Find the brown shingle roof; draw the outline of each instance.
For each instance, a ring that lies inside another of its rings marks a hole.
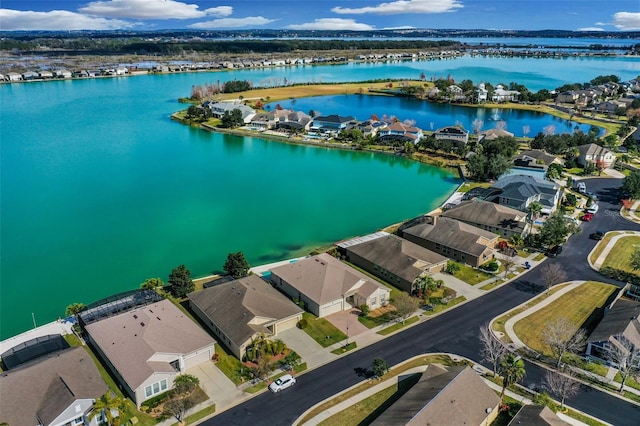
[[[75,401],[81,399],[97,399],[109,390],[99,372],[97,367],[85,349],[80,346],[51,354],[15,369],[4,372],[0,376],[0,422],[6,422],[10,425],[32,425],[39,424],[38,419],[44,424],[49,424]]]
[[[358,288],[368,281],[377,287],[387,290],[384,286],[370,280],[367,276],[327,254],[323,253],[294,263],[279,266],[271,270],[272,274],[278,276],[312,300],[320,305],[340,299],[354,288]]]
[[[485,384],[481,378],[470,368],[465,366],[453,367],[444,367],[431,364],[422,375],[419,381],[397,401],[373,422],[371,426],[437,425],[441,426],[456,425],[480,425],[497,406],[500,400],[497,394]]]
[[[509,423],[508,426],[562,426],[568,425],[570,424],[560,419],[552,410],[545,406],[533,405],[524,405]]]
[[[87,325],[86,330],[130,387],[135,390],[154,372],[176,371],[167,363],[151,359],[156,353],[187,354],[213,344],[214,340],[205,331],[182,312],[169,300],[162,301],[148,305]]]
[[[301,314],[303,310],[255,274],[250,276],[226,283],[214,286],[188,295],[190,301],[200,309],[223,333],[240,346],[256,333],[256,326],[249,323],[257,319],[263,331],[265,326]]]
[[[475,223],[487,226],[505,229],[511,231],[523,231],[526,225],[526,213],[506,206],[490,202],[472,199],[474,200],[464,201],[448,210],[442,213],[442,217],[447,217],[459,220],[468,223]]]

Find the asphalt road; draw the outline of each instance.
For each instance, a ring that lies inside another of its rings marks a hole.
[[[205,425],[291,425],[296,418],[313,405],[363,380],[362,372],[369,369],[374,358],[381,357],[391,366],[414,356],[432,352],[446,352],[461,355],[480,362],[478,331],[480,326],[506,311],[526,301],[537,294],[530,283],[541,283],[540,268],[534,268],[519,279],[494,291],[488,295],[470,302],[430,320],[339,359],[331,363],[302,375],[295,386],[287,391],[276,394],[265,392],[204,422]],[[571,237],[558,257],[545,262],[560,262],[567,273],[569,280],[596,280],[617,284],[621,283],[606,279],[589,267],[586,261],[587,255],[596,242],[589,239],[589,234],[597,229],[606,231],[615,229],[640,230],[640,226],[623,219],[619,214],[620,204],[615,189],[621,183],[617,179],[593,179],[587,182],[587,190],[596,193],[600,200],[600,209],[591,222],[584,223],[582,232]],[[593,388],[582,385],[579,394],[567,400],[567,404],[612,424],[623,426],[640,426],[640,407]],[[545,370],[534,364],[526,363],[527,374],[522,384],[541,383]]]

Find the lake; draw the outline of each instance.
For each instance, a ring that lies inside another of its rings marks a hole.
[[[381,64],[354,64],[335,66],[312,66],[209,73],[193,73],[0,85],[0,159],[1,230],[0,235],[0,339],[32,327],[32,312],[38,324],[56,319],[71,302],[90,303],[107,295],[135,288],[148,277],[166,278],[173,267],[183,263],[198,277],[220,269],[228,252],[243,251],[253,265],[308,253],[310,249],[348,237],[363,234],[427,211],[442,203],[455,188],[459,180],[448,172],[387,155],[306,147],[210,133],[170,121],[170,114],[185,107],[176,100],[189,95],[192,85],[238,78],[258,82],[280,80],[285,77],[293,81],[358,81],[382,78],[418,78],[420,73],[478,81],[518,81],[535,90],[575,81],[586,81],[602,74],[616,74],[625,80],[640,74],[640,64],[627,58],[557,60],[509,58],[465,58],[452,60]]]

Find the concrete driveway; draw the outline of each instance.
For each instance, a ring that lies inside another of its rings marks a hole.
[[[200,385],[203,390],[216,405],[216,412],[220,412],[230,406],[235,404],[242,399],[243,393],[239,388],[216,367],[214,362],[210,361],[199,366],[187,370],[186,373],[196,376],[200,381]]]
[[[332,323],[337,328],[347,335],[349,337],[353,337],[368,331],[369,329],[358,321],[358,317],[362,311],[354,308],[349,310],[339,312],[326,316],[325,319]]]
[[[300,329],[296,328],[292,328],[277,334],[277,338],[282,340],[287,346],[295,351],[307,364],[307,368],[310,369],[320,366],[335,359],[336,355],[332,354],[310,337],[307,333]]]

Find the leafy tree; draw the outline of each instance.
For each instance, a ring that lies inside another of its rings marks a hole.
[[[480,348],[480,354],[484,360],[491,363],[493,368],[493,376],[495,377],[497,374],[500,361],[505,355],[507,351],[505,346],[495,336],[491,331],[488,324],[485,324],[480,327],[480,335],[479,335],[481,347]]]
[[[248,276],[249,272],[250,266],[243,253],[241,252],[234,253],[230,253],[227,258],[222,268],[230,275],[234,278],[237,279]]]
[[[640,198],[640,171],[632,171],[628,176],[624,178],[622,189],[623,191],[627,192],[632,199],[636,199]]]
[[[121,398],[116,396],[112,396],[112,393],[109,389],[105,394],[95,401],[94,408],[88,417],[90,421],[98,415],[100,415],[106,420],[106,424],[110,426],[113,425],[118,425],[120,422],[120,414],[124,409],[124,400]]]
[[[563,169],[562,165],[555,163],[553,163],[548,166],[547,170],[546,177],[550,179],[557,179],[561,177]]]
[[[233,128],[238,127],[244,124],[242,116],[242,112],[237,108],[230,111],[225,111],[221,119],[221,123],[222,127],[229,128]]]
[[[561,317],[547,325],[542,334],[542,340],[546,345],[550,347],[551,351],[556,359],[556,368],[559,368],[562,361],[562,357],[568,352],[572,353],[580,351],[583,348],[586,337],[586,332],[582,329],[577,329],[567,318]]]
[[[445,270],[446,273],[453,275],[460,270],[461,266],[457,263],[452,261],[448,261],[446,265]]]
[[[384,359],[378,357],[373,360],[372,365],[372,370],[375,376],[375,377],[380,378],[389,370],[387,363]]]
[[[410,316],[418,309],[419,303],[418,299],[414,298],[405,292],[401,292],[393,299],[392,303],[395,308],[393,314],[399,322],[404,323],[409,316]]]
[[[514,246],[517,250],[523,247],[525,243],[523,237],[519,234],[513,234],[509,240],[510,244]]]
[[[175,297],[182,298],[195,289],[195,285],[191,279],[191,274],[185,265],[180,265],[174,268],[170,273],[168,281],[171,286],[171,292]]]
[[[186,394],[190,394],[198,387],[200,383],[199,379],[195,376],[190,374],[180,374],[174,378],[173,389],[173,393],[180,395]]]
[[[140,286],[142,289],[153,290],[162,289],[160,288],[164,287],[164,282],[159,278],[149,278],[143,282]]]
[[[564,409],[564,402],[567,397],[575,396],[579,392],[580,383],[573,379],[569,373],[563,374],[559,372],[548,370],[545,375],[544,382],[552,393],[560,397],[561,403],[561,410]]]
[[[580,227],[575,222],[575,221],[569,218],[565,218],[561,212],[557,211],[547,219],[540,232],[539,235],[543,243],[550,246],[558,245],[564,242],[569,235],[580,231]]]
[[[634,271],[640,270],[640,246],[636,246],[631,254],[630,263],[631,266]]]
[[[82,303],[74,303],[72,304],[67,306],[65,312],[65,316],[68,317],[74,316],[75,317],[86,308],[86,305]]]
[[[503,384],[500,397],[503,401],[505,392],[508,387],[522,379],[526,373],[524,361],[520,357],[512,353],[509,353],[502,358],[500,364],[501,370],[501,374],[503,378]]]
[[[538,202],[531,202],[527,207],[528,210],[530,214],[531,220],[532,223],[540,214],[542,209],[542,205]]]

